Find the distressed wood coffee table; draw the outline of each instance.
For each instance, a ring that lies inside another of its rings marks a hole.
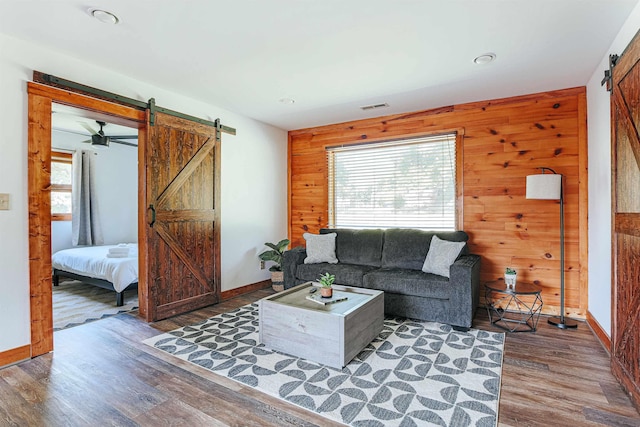
[[[346,296],[348,300],[326,305],[322,305],[306,299],[313,287],[318,287],[316,283],[309,282],[265,298],[259,301],[259,334],[260,342],[270,349],[310,360],[340,369],[346,365],[382,331],[384,317],[384,292],[362,288],[334,285],[333,290],[334,296]]]

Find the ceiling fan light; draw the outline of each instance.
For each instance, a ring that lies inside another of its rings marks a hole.
[[[90,9],[89,12],[94,18],[103,23],[108,24],[117,24],[119,21],[118,17],[112,13],[104,10],[98,9]]]
[[[93,136],[92,134],[92,141],[91,143],[92,147],[99,149],[105,149],[109,147],[109,137],[106,137],[98,134],[94,134]]]

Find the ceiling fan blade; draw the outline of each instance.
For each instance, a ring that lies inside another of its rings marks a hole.
[[[77,122],[84,128],[92,135],[94,135],[98,133],[98,132],[91,128],[87,123],[78,121],[80,122]]]
[[[136,134],[134,135],[107,135],[111,138],[122,139],[138,139],[138,135]]]
[[[92,139],[90,139],[82,141],[82,143],[91,143],[92,141]]]
[[[113,137],[109,137],[110,141],[111,142],[123,145],[134,147],[138,147],[138,145],[133,143],[116,139]]]

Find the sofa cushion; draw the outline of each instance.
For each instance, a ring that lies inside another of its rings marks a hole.
[[[306,250],[307,256],[304,261],[305,264],[326,263],[337,263],[338,261],[335,254],[335,250],[336,242],[335,244],[336,234],[334,233],[330,233],[322,235],[317,235],[309,233],[304,233],[303,236],[306,241]]]
[[[449,278],[450,276],[450,267],[456,260],[465,244],[464,242],[453,242],[442,240],[436,235],[434,235],[431,242],[430,247],[422,268],[422,271],[426,273],[431,273]]]
[[[436,235],[443,240],[458,242],[467,242],[468,236],[464,231],[442,232],[438,232],[413,229],[389,229],[385,231],[382,258],[382,267],[387,268],[402,268],[421,271],[427,255],[432,237]],[[466,244],[460,254],[466,254],[468,251]]]
[[[411,296],[415,296],[440,299],[450,299],[451,295],[455,290],[450,284],[449,279],[442,276],[426,273],[420,271],[397,268],[384,268],[367,273],[363,279],[363,287],[366,288],[380,290],[389,293]]]
[[[328,272],[336,276],[335,284],[363,287],[363,275],[375,269],[375,267],[340,263],[338,264],[321,263],[319,264],[299,264],[296,273],[296,278],[307,281],[316,281],[324,274]]]
[[[381,267],[382,250],[384,231],[380,229],[321,229],[320,234],[331,233],[336,233],[336,256],[340,263]]]

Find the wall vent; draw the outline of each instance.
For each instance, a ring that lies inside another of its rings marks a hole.
[[[374,109],[385,108],[389,107],[389,104],[387,103],[382,103],[378,104],[374,104],[360,107],[362,111],[372,110]]]

